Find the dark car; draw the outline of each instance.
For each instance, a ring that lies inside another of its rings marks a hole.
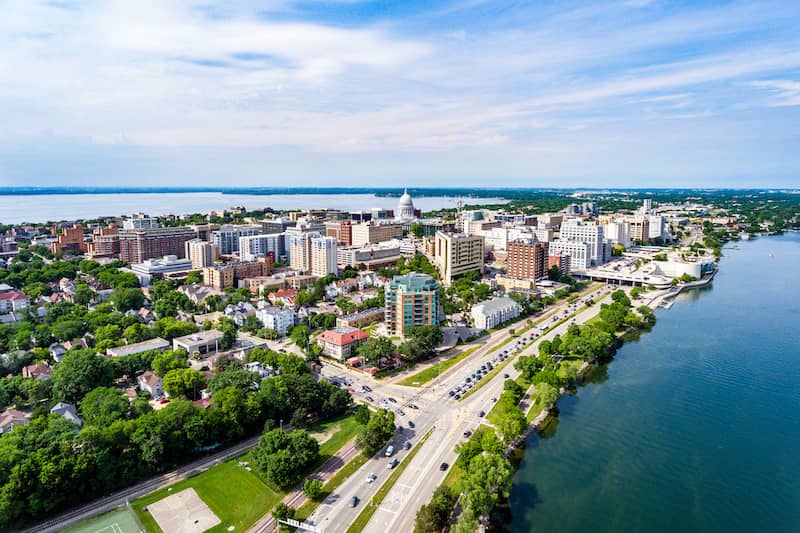
[[[480,411],[479,411],[478,415],[479,417],[483,417],[485,416],[485,412],[482,410]]]
[[[364,384],[363,389],[368,392],[372,392],[372,390],[369,386],[365,385]]]
[[[411,447],[411,443],[407,441],[407,442],[404,443],[403,447],[405,450],[409,450]]]
[[[390,397],[389,396],[388,401],[392,403],[396,403],[396,400],[394,398]]]
[[[470,430],[467,430],[463,432],[463,437],[465,438],[469,438],[471,435],[472,434]]]
[[[508,379],[510,377],[508,373],[506,373],[503,375],[504,379]]]
[[[441,472],[442,471],[446,471],[448,469],[449,465],[445,462],[444,462],[442,463],[441,463],[439,468]]]
[[[414,428],[415,426],[414,422],[412,421],[408,421],[408,424],[409,428]]]
[[[374,399],[370,396],[366,396],[367,401],[372,402],[374,402]]]
[[[351,508],[357,506],[359,502],[359,498],[357,496],[353,496],[350,501],[349,505]]]

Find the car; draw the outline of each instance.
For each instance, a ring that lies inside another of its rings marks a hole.
[[[371,473],[367,476],[366,481],[366,483],[373,483],[377,478],[376,474],[372,473]]]
[[[369,386],[365,385],[362,387],[365,391],[370,392],[372,392],[372,390]]]
[[[496,397],[492,397],[491,400],[491,402],[495,403],[497,402],[497,398]]]
[[[403,446],[404,450],[409,450],[411,447],[411,443],[407,441],[406,441]]]
[[[482,410],[478,412],[478,417],[484,417],[486,413],[484,413],[486,412]]]
[[[444,462],[442,463],[441,463],[439,467],[440,471],[445,471],[447,470],[449,466],[448,463]]]
[[[505,379],[509,379],[509,377],[510,377],[508,373],[504,373],[503,378]]]
[[[389,469],[393,469],[399,462],[397,458],[393,458],[387,465],[388,470]]]
[[[454,390],[450,390],[449,392],[448,390],[448,396],[452,397],[453,396],[455,395],[455,391]]]
[[[366,400],[370,402],[374,402],[374,399],[370,396],[366,396]]]
[[[350,499],[349,506],[350,507],[352,508],[357,506],[360,500],[359,499],[357,496],[354,496]]]
[[[385,456],[387,457],[391,457],[394,453],[394,447],[391,445],[389,445],[386,450],[385,452]]]
[[[454,399],[457,400],[458,400],[462,397],[461,396],[460,394],[456,394],[455,396],[454,394]]]
[[[405,416],[405,412],[401,409],[402,410],[398,410],[397,413],[401,416]]]
[[[463,437],[465,438],[469,438],[471,435],[472,434],[470,430],[465,430],[463,433]]]
[[[402,426],[398,426],[397,428],[397,432],[403,433],[402,432],[404,431],[404,427]]]
[[[414,404],[410,404],[407,406],[413,409],[417,410],[419,408]]]
[[[365,386],[364,388],[363,386],[359,388],[359,392],[361,393],[365,393],[367,392],[365,388]]]
[[[392,403],[397,403],[395,399],[391,397],[390,398],[389,396],[388,401]]]

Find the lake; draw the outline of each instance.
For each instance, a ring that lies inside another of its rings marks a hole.
[[[530,437],[514,482],[510,500],[513,532],[701,532],[800,531],[800,280],[800,234],[795,233],[738,243],[725,249],[720,271],[710,288],[681,295],[670,310],[659,310],[656,327],[637,341],[626,343],[607,367],[601,369],[574,395],[560,398],[558,421],[541,434]]]
[[[29,195],[0,195],[0,223],[5,224],[83,219],[144,212],[154,216],[169,214],[220,212],[233,206],[241,205],[249,210],[270,207],[277,210],[312,209],[338,209],[347,211],[368,210],[374,207],[395,209],[399,198],[380,197],[370,194],[280,194],[268,195],[224,194],[217,192],[180,192],[176,193],[65,194]],[[424,211],[446,208],[455,208],[454,198],[439,196],[413,198],[415,207]],[[506,203],[502,198],[474,198],[471,203],[491,204]]]

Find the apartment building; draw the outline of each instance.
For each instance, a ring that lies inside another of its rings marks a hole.
[[[438,325],[442,316],[439,291],[439,283],[430,276],[413,272],[406,275],[394,277],[385,287],[385,317],[387,328],[390,334],[403,335],[412,327],[423,325]]]
[[[82,224],[77,224],[70,227],[63,227],[59,229],[56,227],[53,228],[53,233],[56,237],[55,241],[51,243],[50,248],[51,253],[56,254],[68,253],[69,254],[81,254],[87,252],[87,245],[84,241],[83,228]]]
[[[509,242],[507,246],[507,254],[506,261],[507,275],[512,278],[537,280],[547,277],[547,266],[548,244],[539,242],[533,239]]]
[[[337,259],[337,239],[330,237],[315,237],[310,239],[311,257],[311,275],[322,277],[331,274],[338,274]]]
[[[521,311],[520,305],[512,299],[508,297],[500,297],[473,305],[470,313],[475,327],[482,330],[493,328],[519,316]]]
[[[586,270],[591,264],[591,255],[590,246],[587,242],[558,239],[549,243],[549,254],[554,256],[563,255],[569,256],[569,268],[565,272],[581,272]]]
[[[179,258],[184,258],[186,253],[185,246],[186,242],[196,237],[195,231],[187,227],[176,227],[172,228],[161,228],[145,230],[123,230],[119,232],[120,260],[130,263],[140,263],[148,259],[161,257],[169,255],[173,255]]]
[[[265,257],[271,257],[273,261],[279,261],[283,262],[288,260],[287,236],[285,232],[279,233],[264,234],[245,236],[239,238],[239,256],[242,261],[250,261]]]
[[[220,255],[218,246],[210,242],[198,239],[193,239],[185,242],[185,257],[192,262],[192,268],[199,269],[213,265]]]
[[[349,246],[352,245],[352,223],[348,220],[343,220],[345,221],[325,222],[326,232],[326,236],[335,238],[339,243],[345,246]]]
[[[240,237],[262,234],[262,226],[246,225],[226,225],[220,226],[220,229],[212,233],[212,242],[218,246],[221,255],[228,255],[239,251],[239,241]]]
[[[229,286],[234,286],[235,282],[241,279],[268,276],[270,271],[269,260],[259,261],[236,262],[210,266],[203,268],[203,276],[204,284],[211,286],[218,290],[221,290]]]
[[[401,241],[395,240],[372,245],[360,247],[353,246],[349,247],[341,247],[337,249],[337,260],[338,264],[342,269],[348,266],[355,267],[363,263],[369,270],[375,270],[394,266],[402,256],[401,245]],[[411,255],[413,258],[413,251]]]
[[[401,238],[403,234],[403,228],[402,224],[396,223],[378,223],[373,221],[360,224],[351,225],[351,244],[354,246],[363,246],[388,241],[395,238]]]
[[[434,258],[442,279],[446,285],[451,284],[453,279],[471,271],[477,271],[483,274],[484,268],[484,237],[479,235],[471,235],[437,232],[435,239]]]

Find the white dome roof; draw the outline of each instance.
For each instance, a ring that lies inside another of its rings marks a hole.
[[[404,189],[404,193],[403,194],[400,198],[398,203],[398,207],[407,206],[413,207],[413,202],[411,196],[408,194],[407,189]]]

